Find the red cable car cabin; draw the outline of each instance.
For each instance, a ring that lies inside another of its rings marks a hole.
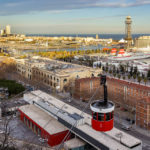
[[[104,104],[106,103],[102,100],[103,101],[94,101],[90,106],[90,107],[92,111],[92,128],[96,130],[97,131],[104,131],[102,132],[110,131],[113,127],[114,123],[114,119],[113,115],[114,111],[114,104],[111,102],[107,102],[107,104]]]

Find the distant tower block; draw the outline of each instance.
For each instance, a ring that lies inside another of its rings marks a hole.
[[[10,25],[7,25],[6,28],[6,35],[10,35],[11,33],[11,29]]]
[[[99,35],[97,33],[96,35],[96,39],[99,39]]]
[[[126,27],[125,28],[125,39],[127,42],[127,49],[129,49],[130,48],[132,44],[132,40],[131,29],[132,19],[131,21],[131,16],[127,16],[125,22]]]

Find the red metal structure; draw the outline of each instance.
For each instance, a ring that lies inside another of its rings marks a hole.
[[[95,101],[92,103],[91,103],[90,107],[92,111],[92,128],[96,130],[97,131],[104,131],[102,132],[110,131],[113,127],[114,117],[113,112],[114,114],[114,104],[112,102],[108,101],[107,100],[107,86],[105,85],[106,81],[106,76],[101,76],[101,83],[104,87],[104,100],[99,101]]]
[[[121,55],[125,54],[125,53],[124,49],[120,49],[118,54],[122,54]]]
[[[116,48],[112,48],[111,53],[112,55],[116,55],[117,49]]]

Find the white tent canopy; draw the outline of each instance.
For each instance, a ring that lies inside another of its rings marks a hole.
[[[127,43],[127,41],[122,38],[123,39],[119,40],[119,43]]]

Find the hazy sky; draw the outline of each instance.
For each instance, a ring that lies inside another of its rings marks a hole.
[[[133,19],[133,23],[132,27],[134,33],[150,33],[150,0],[0,0],[0,28],[4,28],[5,25],[10,24],[12,27],[12,31],[18,33],[43,33],[43,34],[47,33],[56,34],[73,33],[77,34],[82,33],[101,33],[99,34],[106,33],[124,33],[125,29],[124,21],[126,16],[130,15]]]

